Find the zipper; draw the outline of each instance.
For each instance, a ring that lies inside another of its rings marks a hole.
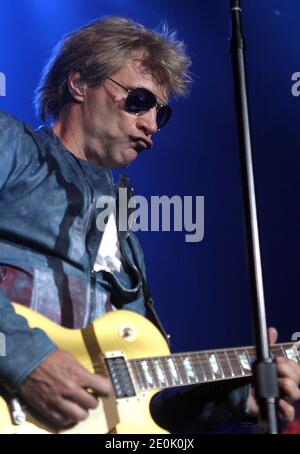
[[[94,318],[93,315],[95,311],[96,307],[96,272],[93,270],[91,270],[90,275],[91,290],[90,295],[90,303],[91,303],[90,307],[89,322],[92,322]]]
[[[94,270],[94,264],[91,264],[90,260],[90,268],[89,272],[91,289],[90,292],[90,305],[88,317],[89,323],[93,321],[94,319],[93,315],[96,309],[97,298],[96,297],[96,273]],[[88,195],[88,211],[91,207],[95,205],[95,200],[93,197],[94,192],[90,184],[86,175],[78,161],[72,156],[73,160],[76,166],[79,170],[83,180],[86,183]],[[86,240],[90,230],[94,216],[95,216],[95,210],[91,209],[87,223],[86,230]]]

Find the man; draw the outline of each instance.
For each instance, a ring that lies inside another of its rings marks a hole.
[[[0,358],[0,375],[3,385],[20,396],[49,420],[62,427],[86,419],[89,410],[97,406],[98,398],[112,393],[112,386],[108,378],[94,375],[83,369],[71,355],[58,349],[42,331],[29,329],[25,320],[14,313],[10,301],[15,301],[28,306],[67,327],[83,327],[107,311],[122,308],[138,312],[160,325],[151,303],[151,296],[146,283],[142,253],[133,233],[118,231],[117,220],[111,215],[103,233],[97,229],[96,201],[102,196],[116,196],[110,169],[129,166],[141,152],[152,147],[152,137],[170,118],[170,109],[167,104],[169,95],[184,95],[189,79],[188,70],[190,62],[181,43],[168,36],[161,36],[127,19],[109,16],[82,28],[65,38],[55,50],[44,72],[36,97],[36,104],[42,118],[51,121],[51,127],[45,126],[36,131],[5,114],[0,116],[0,227],[1,235],[0,246],[1,280],[0,329],[7,337],[7,356]],[[246,386],[231,384],[185,391],[157,399],[153,404],[153,411],[160,423],[171,430],[188,430],[192,423],[198,432],[220,422],[243,418],[246,409],[251,413],[257,413],[255,400]],[[292,401],[300,398],[298,386],[300,379],[299,366],[283,358],[278,366],[281,388],[285,398],[279,402],[284,418],[292,419],[294,415]],[[189,414],[182,411],[188,402]]]

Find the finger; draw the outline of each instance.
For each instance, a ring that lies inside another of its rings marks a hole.
[[[80,384],[83,380],[82,374],[84,376],[85,372],[84,370],[78,375],[77,373],[76,381],[69,380],[64,382],[63,386],[60,387],[60,396],[64,399],[71,401],[77,404],[83,408],[87,410],[96,408],[98,404],[98,401],[93,392],[94,391],[90,392],[86,389],[84,389],[84,386]],[[86,387],[91,388],[92,387]]]
[[[281,419],[286,420],[284,421],[290,422],[294,420],[295,418],[295,408],[290,404],[284,400],[282,399],[280,399],[278,403],[278,408]]]
[[[281,393],[281,394],[284,398],[286,400],[290,403],[291,403],[300,399],[300,390],[293,380],[289,378],[280,378],[279,381],[279,385]]]
[[[112,384],[109,378],[107,377],[102,376],[86,372],[83,381],[82,386],[86,387],[87,388],[91,388],[95,393],[97,395],[101,397],[106,397],[112,394],[113,393],[113,389]]]
[[[59,424],[64,426],[77,423],[84,420],[88,417],[88,411],[76,403],[66,399],[61,399],[55,403],[53,407],[50,411],[50,415],[55,415],[59,420]]]
[[[73,370],[73,380],[71,384],[78,384],[82,388],[90,388],[98,396],[102,397],[106,397],[113,393],[113,388],[110,379],[101,375],[88,372],[85,368],[80,365],[81,364],[76,363],[76,367]]]
[[[57,410],[52,409],[48,408],[47,415],[47,420],[53,424],[58,427],[63,427],[70,426],[72,423],[73,422],[62,413]]]
[[[278,375],[283,378],[285,377],[290,378],[295,382],[297,386],[300,384],[300,368],[298,364],[297,364],[293,361],[283,357],[277,357],[276,360],[278,372]]]
[[[86,410],[93,409],[95,409],[98,405],[98,400],[95,396],[95,395],[82,388],[78,387],[76,391],[76,393],[72,393],[72,395],[68,396],[64,396],[66,397],[73,402],[77,404],[82,408]]]
[[[73,425],[87,418],[88,416],[88,411],[82,408],[78,405],[72,402],[65,399],[60,399],[47,406],[43,411],[43,413],[50,422],[59,427],[65,427]]]
[[[278,333],[276,329],[277,328],[271,327],[269,327],[268,330],[268,338],[269,342],[271,345],[275,344],[275,341],[276,343],[278,337]]]

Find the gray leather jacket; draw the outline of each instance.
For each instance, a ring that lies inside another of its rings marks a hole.
[[[43,314],[56,322],[69,327],[83,327],[106,311],[102,290],[110,292],[112,302],[115,307],[135,311],[148,317],[159,324],[152,309],[151,296],[146,284],[143,254],[135,236],[130,231],[118,236],[126,271],[118,273],[94,273],[93,269],[102,236],[96,225],[96,200],[103,195],[115,197],[116,191],[110,170],[79,159],[65,149],[49,127],[44,126],[35,131],[6,113],[0,112],[0,331],[6,335],[6,356],[0,356],[0,381],[10,390],[17,391],[24,378],[57,348],[41,330],[29,328],[25,319],[15,314],[10,301],[20,302]],[[183,431],[195,424],[198,432],[216,423],[239,419],[243,414],[248,391],[248,386],[228,388],[221,384],[208,387],[198,387],[186,391],[166,394],[153,401],[152,409],[158,420],[172,431]]]

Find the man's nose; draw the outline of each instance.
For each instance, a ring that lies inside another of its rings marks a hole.
[[[137,119],[136,124],[137,128],[142,130],[145,135],[148,136],[154,134],[158,131],[157,122],[157,111],[155,107],[143,114],[136,117]]]

